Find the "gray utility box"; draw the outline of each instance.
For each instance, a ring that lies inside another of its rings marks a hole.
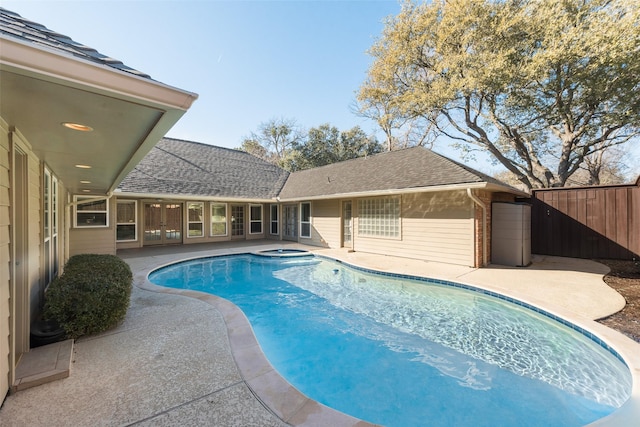
[[[531,262],[531,205],[524,203],[493,202],[492,207],[491,263],[509,266],[528,266]]]

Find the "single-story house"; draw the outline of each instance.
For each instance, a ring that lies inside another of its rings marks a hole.
[[[68,259],[75,236],[75,196],[89,194],[105,199],[190,107],[198,95],[157,82],[146,75],[65,36],[0,7],[0,403],[14,382],[16,368],[23,354],[29,351],[30,324],[40,312],[45,288]]]
[[[383,254],[479,267],[491,262],[490,247],[492,201],[511,201],[527,195],[488,176],[419,146],[292,173],[241,151],[162,137],[192,105],[197,95],[161,83],[109,57],[9,11],[0,10],[0,402],[13,383],[20,357],[29,350],[30,326],[41,310],[45,289],[71,255],[90,252],[115,254],[117,250],[151,245],[186,244],[255,239],[289,240],[316,246]]]
[[[81,253],[99,249],[107,253],[122,249],[161,244],[185,244],[256,239],[288,240],[310,245],[359,251],[479,267],[490,261],[491,202],[511,202],[525,194],[483,174],[422,147],[417,147],[374,155],[307,170],[290,173],[245,152],[164,137],[122,182],[108,203],[77,204],[72,233],[71,253]],[[77,196],[76,200],[81,203],[84,196]]]

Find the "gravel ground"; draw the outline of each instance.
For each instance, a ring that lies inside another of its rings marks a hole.
[[[604,260],[595,260],[606,265],[611,269],[611,272],[604,277],[604,281],[611,287],[620,293],[626,299],[627,303],[623,310],[610,316],[600,320],[600,323],[619,331],[640,343],[640,261]]]

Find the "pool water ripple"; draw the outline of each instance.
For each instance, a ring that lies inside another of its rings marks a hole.
[[[565,390],[610,406],[619,407],[629,396],[631,377],[627,368],[621,364],[606,363],[612,356],[605,350],[586,339],[576,341],[576,333],[538,313],[471,291],[438,285],[427,286],[423,283],[371,275],[358,271],[352,272],[342,267],[336,272],[334,266],[326,265],[314,269],[295,267],[278,271],[274,276],[324,298],[336,306],[363,315],[407,333],[416,335],[520,375],[543,381]],[[610,378],[626,378],[626,381],[612,382]],[[599,372],[599,381],[594,380],[593,372]]]
[[[420,281],[382,276],[352,269],[342,264],[312,257],[283,260],[248,256],[234,256],[208,259],[178,264],[152,273],[150,280],[161,285],[205,291],[231,300],[245,312],[268,359],[282,375],[305,394],[329,406],[366,420],[390,426],[420,425],[428,416],[431,425],[548,425],[577,426],[586,424],[606,415],[622,405],[630,396],[631,376],[628,368],[605,349],[585,336],[541,314],[474,291]]]

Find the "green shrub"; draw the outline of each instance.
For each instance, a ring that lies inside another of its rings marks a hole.
[[[76,338],[105,331],[115,326],[124,319],[129,305],[132,286],[132,273],[128,264],[116,256],[110,255],[84,254],[71,257],[65,266],[64,273],[50,284],[45,297],[44,317],[48,320],[56,320],[65,331],[69,338]]]

